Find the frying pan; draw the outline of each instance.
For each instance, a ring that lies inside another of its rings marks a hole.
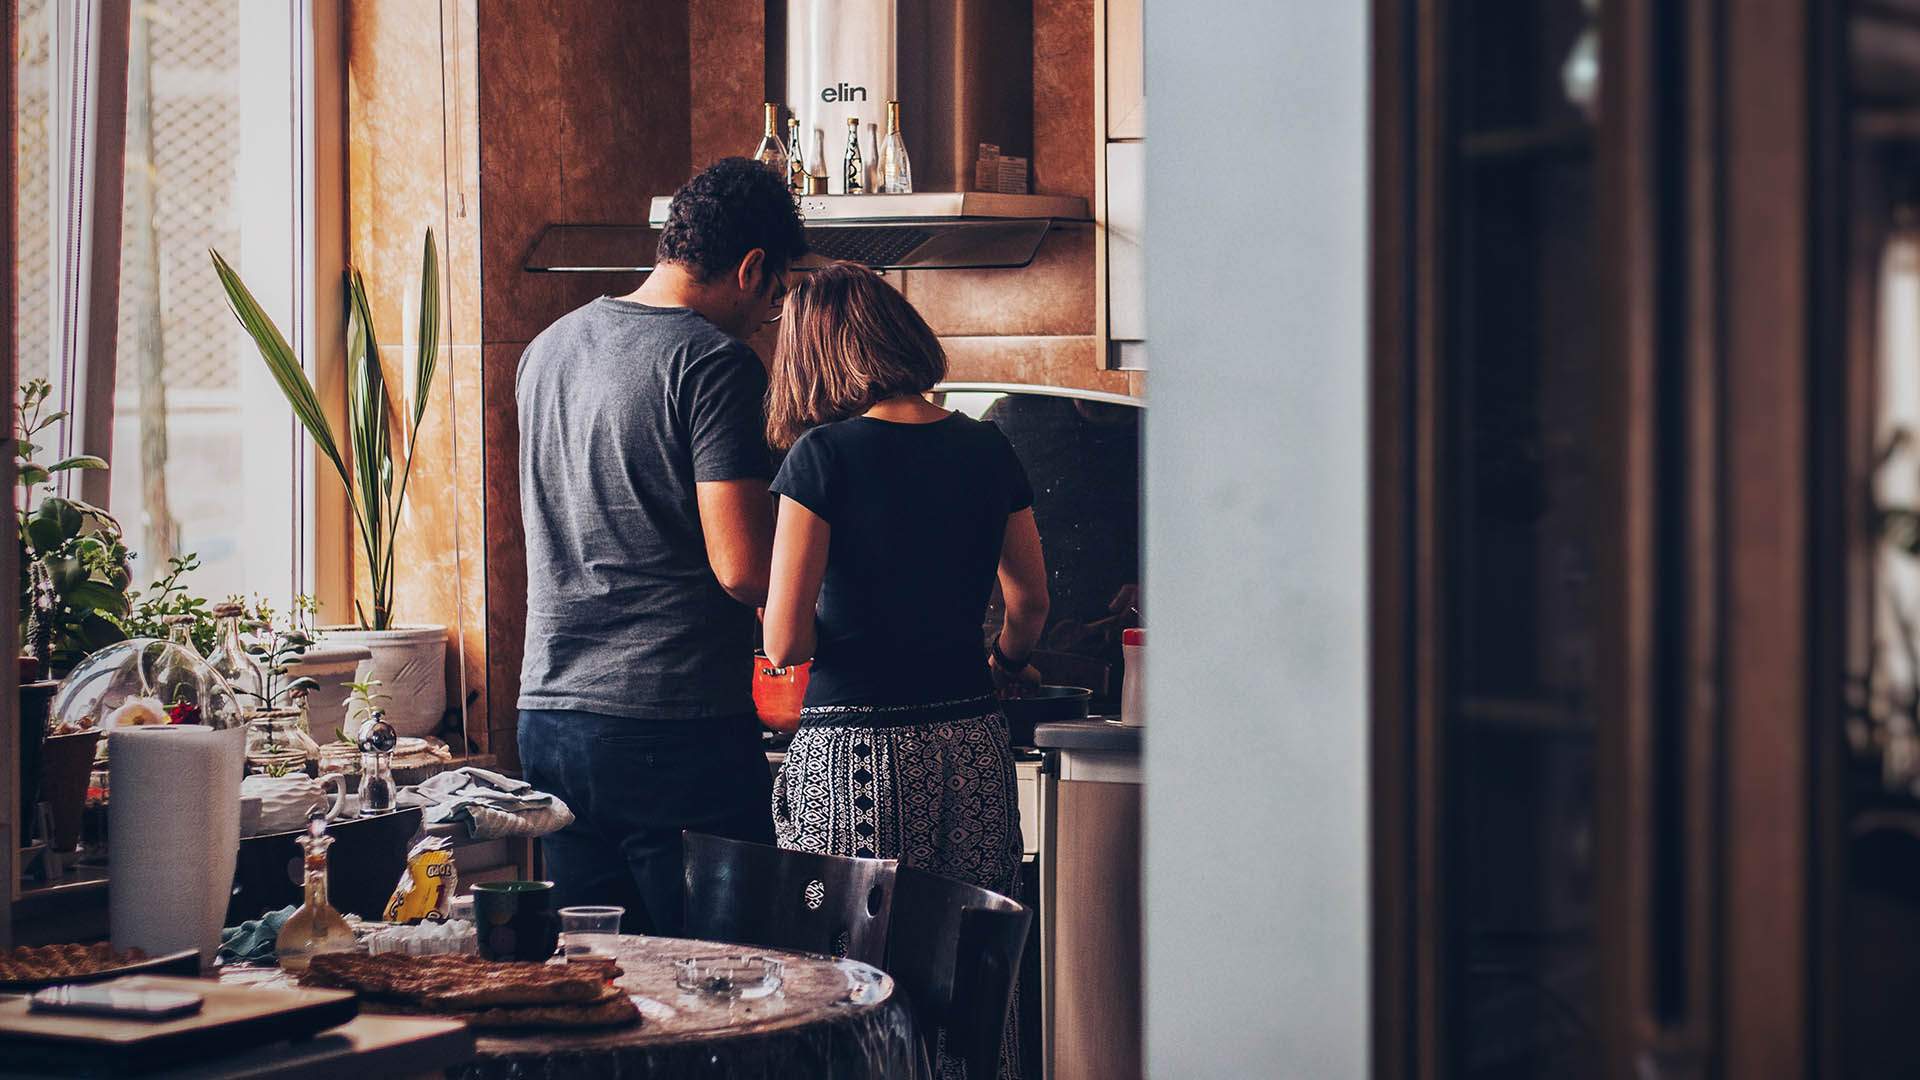
[[[1035,727],[1038,723],[1087,719],[1092,692],[1086,688],[1048,685],[1037,688],[1020,698],[1002,700],[1001,708],[1008,721],[1011,745],[1029,747],[1034,745]]]

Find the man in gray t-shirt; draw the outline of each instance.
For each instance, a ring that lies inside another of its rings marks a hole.
[[[681,928],[681,829],[771,843],[770,779],[753,714],[750,671],[755,606],[764,604],[771,549],[770,455],[764,436],[765,369],[743,341],[777,315],[788,265],[806,250],[799,220],[783,178],[755,162],[729,158],[700,173],[676,194],[658,249],[659,267],[631,295],[599,299],[561,318],[526,347],[518,371],[521,499],[528,577],[528,608],[520,693],[519,750],[528,781],[568,802],[577,822],[545,841],[546,864],[564,904],[621,904],[630,930],[671,935]]]

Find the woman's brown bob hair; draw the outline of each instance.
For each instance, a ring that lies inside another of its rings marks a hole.
[[[899,396],[924,393],[946,377],[947,359],[931,328],[908,301],[870,269],[851,263],[836,263],[799,275],[786,296],[769,387],[767,440],[777,449],[789,448],[808,428],[862,414],[878,402]]]

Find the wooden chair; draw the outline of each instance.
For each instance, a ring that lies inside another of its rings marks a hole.
[[[335,841],[329,850],[328,900],[334,909],[366,919],[379,920],[406,864],[409,847],[420,826],[421,810],[417,807],[371,817],[344,819],[329,823],[328,831]],[[226,919],[228,927],[303,900],[304,856],[296,840],[305,830],[246,837],[240,842],[234,888]]]
[[[936,1040],[944,1030],[947,1056],[964,1061],[968,1078],[991,1078],[997,1075],[1002,1038],[1033,912],[1011,899],[987,889],[903,866],[897,872],[886,968],[909,998],[929,1062],[934,1064]]]
[[[850,958],[879,966],[885,956],[896,863],[892,860],[848,858],[795,851],[686,831],[684,845],[686,933],[689,937]]]

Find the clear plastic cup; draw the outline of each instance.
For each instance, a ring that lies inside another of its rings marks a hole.
[[[617,958],[620,925],[625,909],[619,906],[575,906],[560,908],[558,912],[563,939],[564,957],[567,962],[605,961]]]

